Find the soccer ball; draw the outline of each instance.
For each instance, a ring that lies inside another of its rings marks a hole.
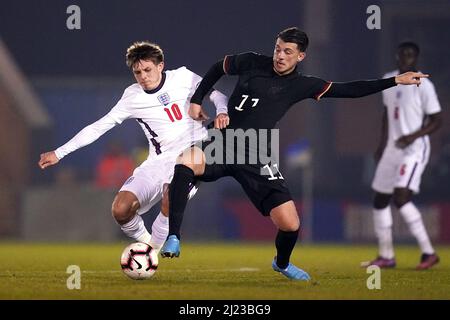
[[[158,266],[158,256],[156,250],[147,244],[141,242],[137,242],[129,245],[125,248],[121,256],[121,266],[123,273],[132,279],[137,280],[142,280],[151,278],[155,273]]]

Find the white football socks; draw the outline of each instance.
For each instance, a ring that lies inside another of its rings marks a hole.
[[[417,241],[422,252],[426,254],[433,254],[434,250],[432,246],[428,235],[423,222],[422,217],[418,209],[412,202],[408,202],[402,206],[399,210],[408,226],[410,231]]]
[[[169,232],[169,219],[160,212],[159,214],[154,221],[152,225],[152,231],[150,243],[149,242],[150,246],[159,251],[162,247],[166,240]]]
[[[139,242],[143,242],[149,244],[151,240],[151,236],[147,230],[144,224],[144,222],[141,216],[137,214],[135,214],[135,216],[128,222],[127,223],[120,226],[123,232],[129,237]]]
[[[153,248],[159,251],[161,249],[167,238],[169,230],[169,219],[160,212],[156,218],[152,225],[152,234],[149,233],[146,228],[143,220],[141,216],[137,214],[127,223],[120,226],[123,232],[129,237],[134,239],[139,242],[143,242],[149,244]]]
[[[392,215],[390,206],[385,207],[387,208],[381,209],[373,209],[373,217],[375,233],[378,239],[379,249],[379,255],[384,258],[389,259],[394,258],[394,252],[392,238]]]

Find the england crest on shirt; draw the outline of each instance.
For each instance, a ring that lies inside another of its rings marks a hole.
[[[164,93],[162,94],[157,97],[160,103],[161,103],[165,106],[169,104],[170,100],[170,98],[168,94],[169,93]]]

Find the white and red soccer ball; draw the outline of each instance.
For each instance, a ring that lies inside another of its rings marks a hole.
[[[155,273],[157,269],[158,265],[158,258],[157,251],[147,244],[141,242],[137,242],[129,245],[125,248],[121,256],[121,266],[122,270],[126,275],[132,279],[137,280],[142,280],[151,278]]]

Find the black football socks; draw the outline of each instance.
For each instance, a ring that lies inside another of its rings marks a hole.
[[[184,165],[179,164],[174,167],[174,175],[169,187],[169,236],[176,235],[179,240],[180,238],[180,231],[185,209],[187,204],[189,192],[189,188],[190,184],[194,182],[195,178],[193,170],[188,167]]]
[[[279,268],[284,269],[288,267],[291,254],[294,248],[299,234],[299,230],[287,232],[285,231],[279,230],[276,238],[275,243],[277,251],[276,263]]]

